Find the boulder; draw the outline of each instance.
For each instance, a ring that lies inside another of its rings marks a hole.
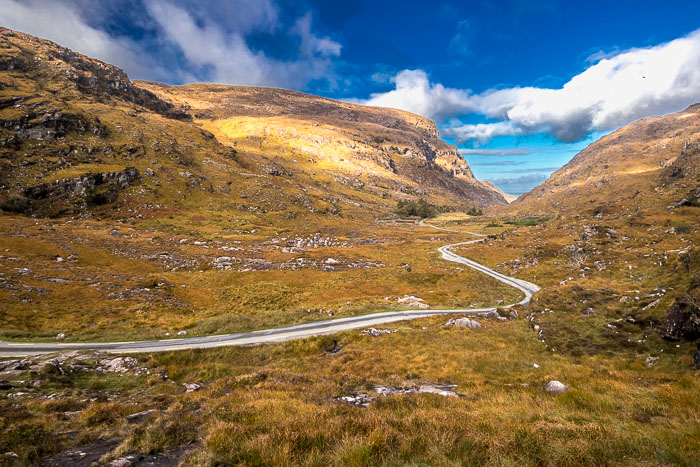
[[[382,335],[396,333],[396,330],[370,328],[369,328],[362,331],[361,332],[362,335],[368,335],[374,337],[378,337]]]
[[[545,384],[545,391],[556,394],[560,394],[565,392],[569,390],[568,386],[556,380],[552,380]]]
[[[201,388],[201,385],[200,385],[196,383],[183,383],[183,385],[185,388],[187,393],[195,392]]]
[[[484,315],[486,318],[491,319],[496,319],[500,316],[499,315],[496,310],[492,310],[490,311]]]
[[[482,326],[480,322],[464,317],[464,318],[453,319],[449,321],[443,325],[444,327],[461,326],[466,327],[472,329],[477,328],[481,328]]]

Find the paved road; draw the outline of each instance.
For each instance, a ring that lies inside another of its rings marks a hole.
[[[346,318],[334,319],[272,329],[220,335],[174,339],[128,342],[80,343],[16,343],[0,342],[0,357],[15,357],[71,350],[101,350],[113,353],[142,353],[190,349],[199,349],[238,345],[249,345],[280,342],[333,333],[360,328],[365,328],[393,322],[445,314],[475,314],[486,313],[496,308],[479,308],[473,309],[414,310],[393,312],[382,312]],[[475,240],[448,245],[438,248],[444,259],[466,265],[520,290],[524,293],[524,298],[519,302],[508,306],[529,304],[532,294],[540,289],[535,284],[503,275],[480,264],[453,253],[450,249],[454,247],[483,241],[483,238]]]

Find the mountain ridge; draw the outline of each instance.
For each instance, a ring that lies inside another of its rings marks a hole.
[[[381,217],[393,212],[396,200],[425,197],[435,204],[450,206],[505,204],[504,194],[488,184],[475,179],[470,168],[454,147],[441,140],[434,122],[406,112],[361,106],[282,89],[230,87],[224,85],[194,84],[174,87],[158,83],[132,82],[122,70],[47,41],[4,28],[0,32],[0,61],[3,65],[0,87],[3,102],[0,106],[1,147],[8,156],[0,170],[2,205],[16,212],[27,206],[27,212],[50,216],[96,209],[91,200],[102,200],[101,214],[115,202],[194,208],[210,196],[225,193],[230,201],[225,209],[247,210],[258,216],[271,212],[296,211],[300,213]],[[78,180],[92,172],[108,173],[124,171],[131,166],[142,175],[132,188],[114,185],[84,188]],[[69,196],[44,202],[27,198],[37,187],[57,179],[68,179]],[[204,198],[189,196],[196,191]],[[291,131],[297,139],[285,137]]]

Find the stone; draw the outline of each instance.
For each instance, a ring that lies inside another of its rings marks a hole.
[[[178,336],[183,336],[187,335],[187,331],[182,330],[177,333]]]
[[[360,333],[363,335],[368,335],[374,337],[378,337],[382,335],[396,333],[396,330],[370,328],[364,330]]]
[[[330,257],[326,259],[324,263],[329,265],[333,265],[340,264],[340,261],[334,258]]]
[[[132,424],[139,423],[143,421],[147,418],[154,414],[158,413],[158,410],[154,409],[148,410],[129,415],[126,418],[127,422]]]
[[[423,299],[414,296],[406,295],[405,296],[397,299],[396,302],[402,304],[412,307],[418,308],[425,309],[429,308],[429,305],[425,303]]]
[[[56,335],[56,340],[65,340],[66,338],[66,337],[65,333],[60,333]]]
[[[368,406],[372,399],[367,393],[354,393],[347,396],[343,396],[336,398],[336,400],[344,402],[354,406],[364,408]]]
[[[513,320],[517,319],[519,315],[518,314],[516,310],[510,310],[508,318],[512,320]]]
[[[453,319],[449,321],[443,325],[444,327],[461,326],[466,327],[471,329],[480,328],[482,327],[481,323],[477,321],[464,317],[463,318]]]
[[[492,310],[490,311],[484,315],[486,318],[491,319],[496,319],[500,316],[499,315],[496,310]]]
[[[128,456],[124,457],[121,457],[111,461],[108,465],[110,467],[126,467],[134,465],[138,462],[138,458],[134,456]]]
[[[595,310],[592,308],[590,307],[583,310],[582,310],[581,314],[585,316],[595,315]]]
[[[419,393],[426,394],[434,394],[446,397],[458,397],[458,394],[453,391],[458,386],[454,385],[444,385],[438,384],[426,383],[419,386],[406,386],[402,387],[396,386],[375,386],[374,389],[377,393],[385,397],[397,395],[407,395]]]
[[[194,392],[200,389],[201,389],[201,385],[200,385],[196,383],[183,383],[183,387],[184,386],[186,390],[185,392],[188,393]]]
[[[118,357],[111,359],[105,359],[100,362],[100,367],[98,367],[98,371],[114,373],[125,373],[134,368],[138,364],[137,360],[131,357]]]
[[[565,392],[569,390],[569,387],[562,383],[556,380],[553,380],[546,383],[545,388],[544,386],[545,391],[556,394],[560,394]]]
[[[650,355],[645,359],[645,363],[647,367],[651,367],[654,366],[659,359],[659,357],[655,357]]]

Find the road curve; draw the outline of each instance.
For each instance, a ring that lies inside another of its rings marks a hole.
[[[381,312],[358,316],[319,321],[310,323],[256,331],[188,338],[127,342],[81,343],[32,343],[0,342],[0,357],[18,357],[63,351],[80,350],[98,350],[114,353],[143,353],[192,349],[202,349],[238,345],[250,345],[281,342],[361,328],[370,327],[393,322],[446,314],[480,314],[496,310],[492,308],[427,310],[412,310],[392,312]],[[445,260],[463,264],[492,277],[523,292],[525,297],[521,301],[507,306],[528,305],[533,294],[540,289],[537,285],[528,282],[503,275],[471,260],[462,257],[449,250],[453,247],[481,242],[483,238],[475,240],[452,244],[437,248]],[[436,226],[423,224],[430,227]]]

